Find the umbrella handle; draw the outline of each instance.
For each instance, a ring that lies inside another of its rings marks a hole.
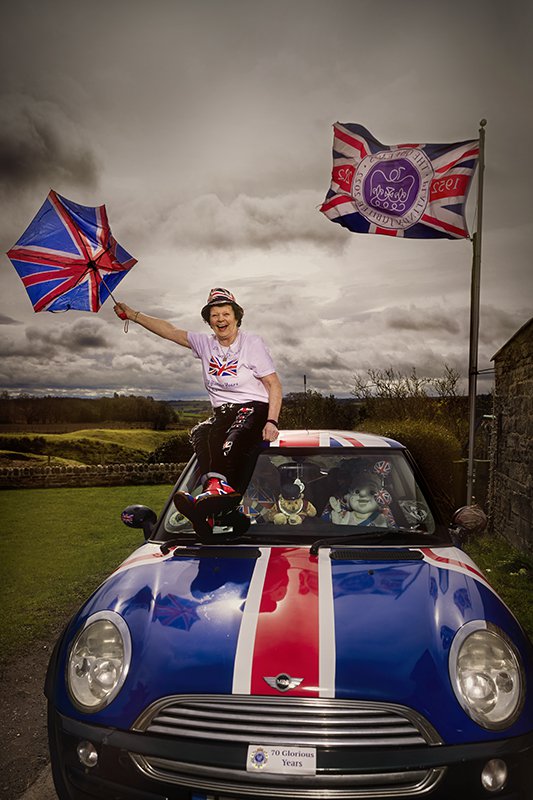
[[[129,323],[129,319],[126,314],[125,312],[122,312],[118,313],[119,318],[124,321],[124,333],[128,333]],[[116,300],[112,297],[111,293],[110,292],[110,294],[113,300]],[[115,301],[115,305],[117,305],[117,302]]]
[[[126,315],[127,314],[123,313],[118,314],[120,319],[124,320],[124,333],[128,333],[129,324],[129,320]],[[118,302],[114,297],[111,291],[107,285],[104,278],[101,273],[100,276],[102,282],[108,291],[111,298],[117,306]]]
[[[117,300],[114,297],[105,280],[103,275],[99,272],[99,276],[102,282],[109,293],[110,296],[114,303],[117,304]]]

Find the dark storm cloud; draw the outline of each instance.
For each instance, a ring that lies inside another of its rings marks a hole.
[[[43,184],[54,184],[59,186],[64,183],[92,187],[97,184],[98,168],[95,156],[85,138],[82,129],[77,126],[58,105],[47,101],[40,101],[28,96],[18,95],[5,95],[0,98],[0,185],[7,189],[22,189]]]
[[[441,332],[451,334],[458,334],[461,330],[461,326],[449,312],[443,312],[434,308],[426,310],[412,307],[401,309],[397,308],[388,311],[386,321],[387,327],[396,330]]]
[[[338,353],[331,347],[320,347],[308,346],[297,349],[287,348],[284,343],[277,346],[275,356],[276,366],[286,392],[302,391],[305,375],[308,387],[330,393],[333,386],[342,386],[344,391],[349,391],[350,375],[353,370],[343,354]]]
[[[285,369],[294,371],[304,373],[308,376],[316,376],[323,375],[325,371],[335,372],[349,370],[350,366],[344,357],[331,348],[324,348],[324,350],[314,353],[309,351],[304,357],[301,352],[288,351],[282,346],[281,353],[278,359],[281,369]]]
[[[27,339],[32,348],[36,345],[40,348],[47,348],[55,350],[65,349],[73,353],[77,353],[87,350],[96,350],[109,348],[111,344],[103,333],[102,326],[98,323],[87,320],[80,320],[72,325],[50,330],[43,330],[37,327],[31,326],[27,328],[26,333]]]
[[[334,369],[343,370],[349,368],[348,363],[340,354],[329,348],[328,348],[325,354],[322,358],[317,358],[312,361],[310,365],[312,370],[321,371],[325,369],[329,369],[336,370]]]
[[[27,346],[22,347],[7,339],[0,338],[0,359],[5,363],[6,359],[13,357],[18,357],[20,356],[24,358],[28,352]]]
[[[343,248],[347,241],[336,225],[332,225],[318,212],[323,197],[314,191],[304,190],[272,197],[240,195],[227,203],[215,194],[201,196],[188,203],[177,206],[171,216],[162,227],[162,233],[168,235],[175,245],[228,251],[243,248],[268,249],[291,243],[305,243],[323,247]]]
[[[24,324],[20,321],[12,318],[4,314],[0,313],[0,325],[19,325]]]
[[[50,335],[36,327],[28,326],[22,336],[18,336],[14,339],[6,339],[0,343],[0,356],[3,360],[5,370],[9,359],[14,359],[28,369],[32,359],[36,359],[39,364],[38,370],[32,369],[34,380],[47,363],[58,357],[65,358],[65,347],[60,344],[57,336]]]
[[[513,313],[487,305],[483,305],[481,309],[481,313],[484,323],[480,329],[480,342],[487,349],[494,348],[494,353],[498,349],[511,338],[525,321],[532,315],[525,308],[522,314]]]
[[[107,349],[110,345],[103,336],[94,331],[80,331],[76,332],[73,332],[73,336],[69,344],[69,346],[72,350],[77,351],[89,349]]]

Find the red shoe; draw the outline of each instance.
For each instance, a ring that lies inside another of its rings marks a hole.
[[[202,509],[202,513],[218,514],[229,510],[237,505],[242,496],[239,492],[235,491],[224,479],[216,477],[210,477],[207,482],[204,491],[195,498],[195,506]]]
[[[198,495],[195,500],[196,503],[201,502],[206,498],[210,497],[229,496],[233,496],[238,494],[224,479],[216,477],[210,477],[206,482],[203,492]]]

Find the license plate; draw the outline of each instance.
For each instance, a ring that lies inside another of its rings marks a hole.
[[[303,775],[316,775],[316,748],[287,746],[283,745],[276,746],[252,744],[248,748],[246,766],[248,772],[268,772],[274,774]],[[225,795],[217,795],[198,793],[193,793],[190,800],[235,800]]]
[[[275,774],[304,775],[316,775],[316,748],[280,745],[278,746],[251,744],[248,748],[246,768],[250,772],[267,772]]]

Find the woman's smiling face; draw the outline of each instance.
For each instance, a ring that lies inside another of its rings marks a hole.
[[[213,306],[210,310],[209,324],[221,345],[227,346],[231,345],[236,338],[238,333],[238,328],[237,321],[233,307],[229,304]]]

